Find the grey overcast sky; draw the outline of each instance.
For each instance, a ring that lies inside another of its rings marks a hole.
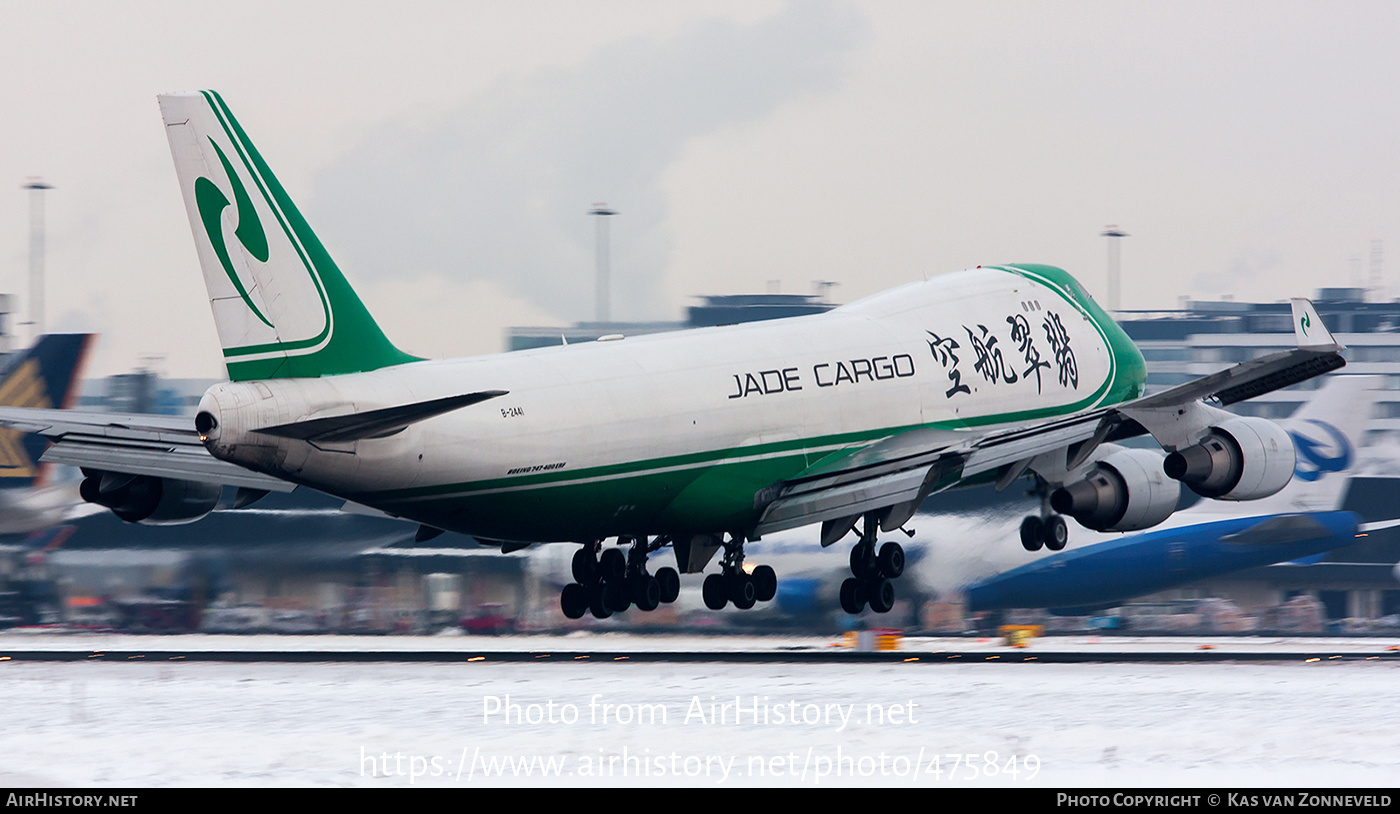
[[[0,290],[16,294],[17,320],[27,319],[27,176],[48,180],[48,328],[103,333],[91,374],[126,372],[151,355],[168,376],[222,377],[219,351],[155,100],[157,92],[218,89],[392,339],[407,351],[434,357],[497,352],[508,324],[564,324],[593,316],[593,202],[606,201],[621,212],[613,221],[614,317],[674,320],[697,294],[811,290],[812,280],[834,281],[840,301],[975,264],[1026,261],[1062,265],[1105,298],[1105,224],[1122,226],[1123,308],[1174,308],[1182,297],[1273,301],[1368,279],[1375,240],[1388,251],[1384,297],[1400,294],[1400,226],[1400,4],[1392,2],[777,2],[545,2],[22,2],[0,0],[0,181]]]

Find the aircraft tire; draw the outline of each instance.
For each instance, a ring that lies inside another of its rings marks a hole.
[[[888,579],[895,579],[902,575],[905,567],[905,554],[902,546],[894,542],[889,542],[880,547],[878,561],[879,573]]]
[[[1028,516],[1023,521],[1020,528],[1020,535],[1022,544],[1025,550],[1034,552],[1039,550],[1043,547],[1045,542],[1043,524],[1040,518],[1036,516]]]
[[[587,592],[580,583],[569,583],[562,589],[560,597],[561,610],[567,619],[580,619],[589,609]]]
[[[572,560],[572,574],[576,582],[583,586],[596,580],[596,563],[590,550],[586,547],[582,547],[574,553]]]
[[[863,541],[856,544],[852,549],[850,557],[850,568],[853,575],[857,578],[861,578],[867,575],[874,553],[874,542]]]
[[[840,600],[842,609],[847,613],[853,615],[859,614],[863,610],[865,603],[861,594],[859,581],[852,577],[843,581],[840,591]]]
[[[640,610],[646,612],[654,610],[660,605],[661,590],[659,582],[656,577],[644,573],[636,576],[630,583],[631,601]]]
[[[611,548],[604,551],[599,558],[599,572],[603,579],[609,581],[617,581],[625,576],[627,568],[626,558],[621,549]]]
[[[602,594],[604,604],[613,612],[619,613],[625,612],[631,605],[627,584],[621,579],[603,583]]]
[[[754,579],[748,574],[741,572],[737,572],[730,575],[727,581],[727,587],[729,594],[729,599],[738,609],[745,610],[751,609],[757,602],[757,594]]]
[[[767,602],[773,599],[776,593],[777,583],[776,573],[772,567],[767,565],[760,565],[754,569],[752,576],[755,585],[756,599],[760,602]]]
[[[657,571],[655,575],[660,587],[660,602],[667,604],[674,602],[678,597],[680,589],[680,582],[678,573],[674,568],[664,567]]]
[[[600,585],[593,590],[589,592],[589,610],[595,618],[602,619],[609,618],[613,612],[604,600],[604,595],[603,586]]]
[[[890,580],[883,578],[877,578],[867,586],[869,604],[872,611],[883,614],[889,612],[893,606],[894,600],[894,586]]]
[[[728,596],[723,575],[719,574],[712,574],[706,577],[702,585],[702,593],[705,605],[712,610],[722,610],[728,602]]]
[[[1068,538],[1068,527],[1061,515],[1052,515],[1044,521],[1043,535],[1045,546],[1049,551],[1059,551],[1065,548]]]

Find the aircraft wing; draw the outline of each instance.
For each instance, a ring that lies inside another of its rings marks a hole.
[[[866,512],[886,510],[880,525],[887,531],[902,526],[927,496],[972,478],[994,472],[999,490],[1046,460],[1043,456],[1064,451],[1052,468],[1059,473],[1079,467],[1099,444],[1150,433],[1169,450],[1194,442],[1220,407],[1304,381],[1344,366],[1340,345],[1326,329],[1308,300],[1293,300],[1296,348],[1260,357],[1146,397],[1046,422],[969,430],[922,428],[892,435],[853,450],[844,450],[818,462],[792,479],[769,486],[755,495],[755,506],[763,510],[755,533],[759,535],[822,521],[822,545],[834,543]]]
[[[823,543],[828,544],[843,535],[862,513],[891,508],[881,526],[887,530],[901,526],[929,494],[949,488],[966,479],[1004,467],[1015,472],[1007,482],[1022,474],[1035,457],[1092,440],[1114,412],[1110,407],[1040,424],[975,431],[922,428],[890,436],[836,457],[822,460],[796,477],[760,491],[755,500],[764,510],[756,531],[759,535],[821,521],[832,525],[823,531]],[[838,533],[831,540],[827,530]]]
[[[205,448],[189,418],[146,415],[105,414],[53,409],[0,408],[0,426],[46,437],[54,443],[41,457],[41,461],[112,472],[165,477],[270,491],[291,492],[296,485],[212,457]]]

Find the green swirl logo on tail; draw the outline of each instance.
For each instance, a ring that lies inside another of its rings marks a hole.
[[[253,302],[233,266],[226,245],[220,220],[221,213],[231,203],[218,187],[207,178],[198,177],[194,185],[195,196],[201,219],[214,250],[228,277],[247,306],[267,327],[274,327]],[[251,199],[241,181],[218,144],[210,140],[224,168],[233,190],[237,208],[238,224],[234,234],[247,252],[260,262],[267,262],[269,255],[267,238]]]
[[[1310,316],[1305,312],[1300,319],[1300,326],[1305,337],[1308,333],[1308,329],[1310,326]]]

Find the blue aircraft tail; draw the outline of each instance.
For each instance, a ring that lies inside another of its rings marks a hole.
[[[82,369],[95,336],[91,334],[51,334],[42,336],[29,349],[12,355],[0,369],[0,407],[71,408],[77,399]],[[42,436],[25,434],[10,430],[0,430],[0,488],[31,486],[42,482],[45,469],[38,462],[48,443]]]

